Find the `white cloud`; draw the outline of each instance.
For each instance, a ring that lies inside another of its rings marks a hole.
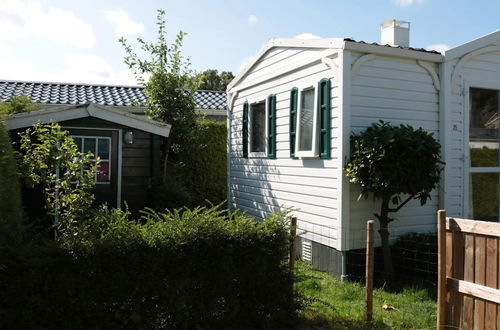
[[[48,40],[57,43],[70,45],[82,48],[90,48],[95,44],[96,38],[91,25],[87,23],[72,12],[52,7],[42,7],[39,3],[15,0],[2,0],[2,4],[0,7],[0,40],[6,41],[24,38],[35,37]]]
[[[405,7],[410,6],[414,4],[420,4],[424,2],[426,0],[391,0],[395,3],[400,6]]]
[[[128,69],[122,69],[116,70],[105,60],[95,55],[79,52],[64,54],[62,62],[57,72],[44,71],[43,67],[38,65],[30,59],[22,58],[11,55],[9,56],[3,56],[0,52],[0,76],[3,79],[37,81],[60,82],[79,83],[97,83],[108,84],[131,85],[137,85],[134,75]]]
[[[144,30],[144,24],[132,21],[126,12],[120,9],[118,10],[104,10],[103,13],[105,19],[110,21],[115,24],[115,32],[118,37],[125,36],[136,35],[142,33]]]
[[[301,39],[316,39],[320,38],[319,36],[309,33],[304,33],[297,35],[292,38]]]
[[[249,15],[247,19],[250,24],[254,24],[258,22],[258,18],[254,15],[253,14]]]
[[[427,50],[433,50],[437,51],[441,53],[443,53],[451,48],[449,45],[443,44],[432,44],[434,45],[429,45],[426,47],[424,48]]]

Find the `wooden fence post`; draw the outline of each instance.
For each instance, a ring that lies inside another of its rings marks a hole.
[[[438,235],[438,281],[437,304],[437,330],[444,328],[446,324],[446,252],[446,210],[439,210],[437,213]]]
[[[295,260],[296,247],[295,244],[296,231],[297,223],[297,218],[295,217],[291,217],[291,222],[290,233],[292,240],[290,246],[289,265],[291,271],[293,271]]]
[[[367,221],[366,258],[366,269],[365,278],[366,288],[365,309],[365,313],[366,321],[368,322],[372,321],[373,313],[373,283],[374,261],[374,220]]]

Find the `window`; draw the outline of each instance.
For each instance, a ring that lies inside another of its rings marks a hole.
[[[301,89],[293,88],[291,92],[290,103],[290,157],[311,157],[330,158],[330,139],[331,133],[330,122],[331,118],[330,113],[330,83],[329,79],[322,79],[318,84],[317,89],[312,85],[305,87]]]
[[[259,156],[258,153],[265,153],[266,141],[266,109],[265,102],[258,102],[250,105],[250,119],[249,117],[250,125],[250,153],[254,153],[254,156]]]
[[[111,137],[102,137],[80,136],[71,136],[81,152],[86,154],[87,153],[91,153],[95,156],[93,160],[95,161],[95,157],[100,157],[100,163],[95,174],[95,184],[109,184],[111,176]]]
[[[468,217],[479,220],[490,221],[498,221],[500,213],[500,194],[499,189],[500,175],[500,156],[499,152],[500,138],[500,122],[499,91],[494,89],[470,88],[469,139],[469,156],[470,160],[469,181],[469,212]]]
[[[268,96],[266,101],[261,101],[249,104],[246,101],[243,108],[243,153],[244,157],[261,157],[276,158],[276,96],[272,94]]]

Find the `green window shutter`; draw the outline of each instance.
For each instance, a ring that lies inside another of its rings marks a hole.
[[[290,103],[289,124],[290,128],[289,129],[290,157],[293,158],[295,157],[296,133],[297,125],[298,96],[298,88],[292,88],[290,95]]]
[[[245,102],[243,106],[243,113],[242,126],[243,124],[242,131],[242,136],[243,152],[243,156],[244,158],[248,158],[248,128],[249,122],[248,124],[249,114],[249,106],[248,102]]]
[[[330,105],[331,93],[331,85],[329,79],[322,79],[318,84],[318,115],[320,119],[320,158],[326,159],[331,157],[330,151],[331,149],[331,124],[330,126],[331,118],[331,109]]]
[[[274,159],[276,158],[276,95],[272,94],[268,96],[267,101],[268,111],[267,116],[267,125],[268,129],[267,134],[267,157]]]

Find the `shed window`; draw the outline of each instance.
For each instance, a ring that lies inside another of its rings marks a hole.
[[[95,184],[109,184],[111,177],[111,138],[107,137],[79,136],[71,136],[81,152],[85,154],[88,153],[92,153],[94,162],[96,157],[99,157],[100,161],[99,166],[95,174]]]

